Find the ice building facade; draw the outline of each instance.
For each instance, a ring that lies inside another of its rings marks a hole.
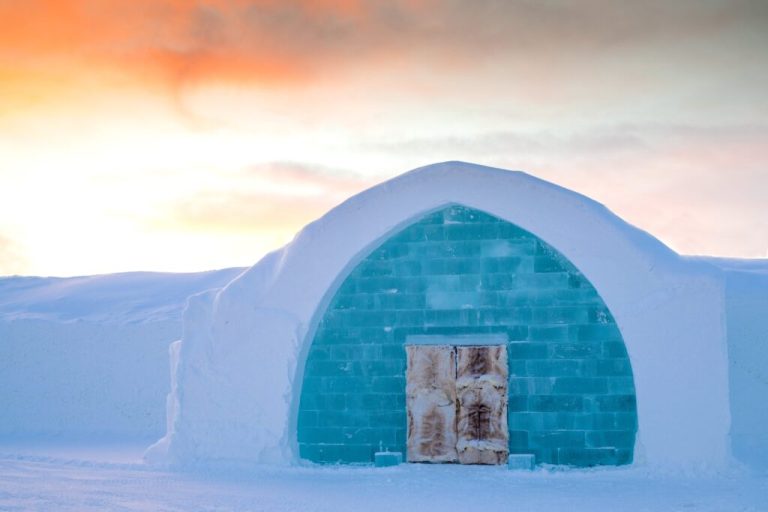
[[[639,463],[658,465],[720,465],[728,463],[734,448],[732,430],[733,376],[729,377],[729,350],[726,299],[727,272],[708,261],[683,258],[646,233],[632,227],[587,197],[524,174],[455,161],[419,168],[356,195],[304,228],[289,245],[268,255],[224,288],[191,297],[185,314],[183,339],[171,345],[172,384],[166,436],[148,450],[146,459],[178,466],[289,463],[301,460],[324,463],[369,463],[378,450],[398,451],[414,462],[501,463],[511,454],[533,454],[539,463],[581,466]],[[759,418],[742,412],[743,442]],[[742,339],[763,335],[750,330]]]

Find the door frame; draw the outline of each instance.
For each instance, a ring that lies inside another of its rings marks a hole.
[[[418,346],[427,346],[453,348],[453,353],[451,359],[458,369],[458,348],[479,347],[508,346],[508,334],[494,333],[479,333],[477,334],[437,335],[407,335],[404,345],[407,352],[409,347]],[[447,455],[442,460],[438,459],[427,461],[415,454],[410,453],[410,425],[412,420],[409,411],[407,428],[408,436],[406,450],[406,457],[411,462],[461,462],[457,452],[453,458]],[[503,407],[504,411],[504,431],[507,431],[508,412],[506,402]],[[459,399],[454,390],[453,398],[456,405],[456,412],[458,415]],[[411,405],[411,398],[406,392],[406,409],[409,410]],[[508,398],[509,388],[505,386],[506,401]],[[459,434],[454,424],[454,437]],[[508,370],[508,361],[505,350],[505,362]],[[454,423],[458,421],[458,416],[453,416]],[[492,462],[481,462],[484,464]]]

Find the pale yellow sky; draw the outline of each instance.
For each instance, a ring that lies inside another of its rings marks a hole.
[[[135,270],[189,271],[250,264],[286,242],[304,225],[354,193],[414,167],[445,160],[461,160],[525,171],[593,197],[682,253],[745,257],[768,257],[768,65],[768,4],[759,1],[607,2],[465,2],[247,1],[192,3],[172,0],[111,2],[34,0],[22,3],[0,0],[0,274],[73,275]]]

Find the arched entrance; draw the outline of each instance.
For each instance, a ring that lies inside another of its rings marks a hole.
[[[637,421],[633,375],[624,342],[613,316],[591,283],[562,254],[535,235],[497,217],[460,205],[450,205],[428,214],[386,239],[357,265],[339,285],[319,321],[306,359],[296,433],[301,457],[318,462],[369,462],[380,447],[407,453],[409,431],[406,404],[406,341],[412,336],[503,336],[508,360],[508,453],[533,453],[538,462],[584,466],[599,464],[625,464],[632,461]]]

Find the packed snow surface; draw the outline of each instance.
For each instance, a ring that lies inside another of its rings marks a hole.
[[[513,510],[521,512],[669,511],[756,512],[768,510],[768,476],[734,469],[714,474],[657,473],[638,468],[575,470],[540,468],[534,471],[509,471],[505,467],[409,464],[386,468],[325,466],[285,467],[261,466],[246,474],[205,474],[164,472],[133,462],[124,448],[102,447],[101,451],[52,450],[53,456],[46,456],[22,447],[0,446],[0,510],[113,511],[174,511],[360,512],[475,509],[492,511]]]

